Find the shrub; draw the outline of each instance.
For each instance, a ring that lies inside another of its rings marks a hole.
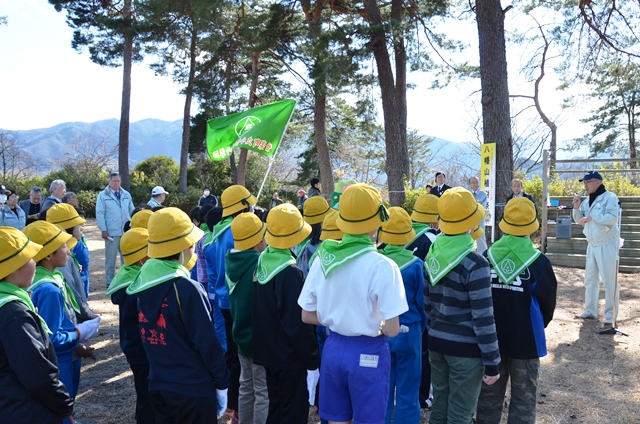
[[[92,191],[82,190],[76,193],[79,203],[79,207],[85,211],[87,218],[95,218],[96,214],[95,210],[96,206],[97,199],[99,192],[97,191]]]
[[[410,214],[413,212],[414,206],[417,199],[422,195],[427,193],[424,188],[420,188],[412,190],[409,187],[407,182],[405,182],[405,201],[402,207]]]

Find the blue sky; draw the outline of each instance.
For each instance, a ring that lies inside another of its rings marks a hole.
[[[113,118],[119,119],[122,87],[122,69],[101,67],[92,63],[87,52],[80,54],[70,47],[72,31],[65,22],[65,14],[56,12],[46,0],[0,0],[0,16],[8,16],[8,24],[0,27],[0,128],[15,130],[44,128],[71,121],[91,122]],[[408,80],[418,86],[408,92],[408,125],[422,133],[457,142],[474,140],[476,136],[471,127],[476,114],[469,102],[469,95],[479,89],[479,80],[456,85],[440,90],[427,90],[428,74],[410,74]],[[181,118],[185,100],[179,93],[180,88],[167,77],[155,76],[146,64],[138,64],[133,67],[131,122],[151,118],[173,121]],[[562,96],[553,91],[554,83],[550,81],[543,87],[549,109],[562,122],[560,139],[567,139],[583,134],[585,130],[578,125],[576,113],[562,113],[558,105]],[[468,36],[471,41],[478,36],[473,23],[457,25],[456,33]],[[472,62],[476,62],[477,50],[471,49],[466,54]],[[515,80],[510,89],[512,94],[521,89]],[[197,104],[193,105],[192,112],[197,114]],[[518,72],[510,70],[510,79]],[[510,59],[510,68],[517,61]],[[512,22],[508,16],[507,26]]]

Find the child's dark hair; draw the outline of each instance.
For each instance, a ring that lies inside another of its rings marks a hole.
[[[312,187],[319,183],[321,181],[317,178],[314,178],[310,180],[310,184]]]
[[[222,213],[223,209],[217,206],[213,208],[206,214],[205,218],[205,222],[210,230],[214,230],[213,229],[216,224],[222,220]]]
[[[200,206],[196,206],[196,207],[190,210],[189,214],[189,218],[193,221],[198,221],[201,225],[202,221],[199,220],[200,215],[200,211],[201,207]]]
[[[157,211],[165,208],[167,206],[161,205],[151,208],[152,212],[156,212]]]
[[[199,212],[198,220],[201,224],[206,223],[206,218],[205,218],[208,212],[214,208],[214,206],[210,204],[204,204],[206,205],[200,207]],[[208,229],[212,230],[211,228]]]
[[[160,258],[158,259],[172,261],[176,261],[180,260],[181,252],[178,253],[167,257]]]
[[[312,231],[310,235],[311,238],[310,243],[312,245],[316,245],[320,243],[320,238],[322,231],[322,223],[316,223],[318,224],[313,224],[311,225],[312,229]]]

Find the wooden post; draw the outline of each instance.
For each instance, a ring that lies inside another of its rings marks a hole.
[[[548,215],[549,193],[549,150],[543,150],[542,177],[542,197],[541,204],[542,215],[541,230],[541,251],[546,254],[547,246],[547,227]]]

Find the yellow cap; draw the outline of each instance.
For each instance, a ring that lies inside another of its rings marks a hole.
[[[537,212],[536,208],[532,201],[523,197],[518,198],[513,198],[507,202],[503,216],[499,223],[499,228],[506,234],[517,236],[525,236],[531,234],[536,231],[539,227]]]
[[[41,245],[42,249],[32,258],[37,262],[52,254],[60,248],[63,244],[67,244],[68,248],[71,249],[77,244],[77,240],[70,234],[49,222],[40,220],[28,225],[21,231],[34,242]]]
[[[32,241],[22,232],[13,227],[3,226],[0,229],[0,281],[21,268],[41,250],[42,246]]]
[[[388,220],[388,212],[383,203],[379,191],[373,187],[363,183],[357,183],[349,186],[342,195],[339,204],[339,216],[337,220],[337,225],[344,233],[357,235],[358,234],[366,234],[380,227],[382,223]]]
[[[303,205],[303,212],[304,220],[311,225],[315,224],[322,223],[325,217],[331,209],[327,201],[323,197],[319,196],[315,196],[306,200]]]
[[[279,205],[271,209],[267,217],[267,228],[265,238],[268,245],[275,248],[286,249],[295,246],[307,238],[310,234],[312,230],[311,226],[304,221],[297,207],[287,203]]]
[[[439,221],[439,227],[442,232],[448,235],[453,235],[462,234],[476,228],[485,215],[485,210],[475,199],[470,191],[462,187],[455,187],[444,192],[438,201]]]
[[[331,209],[329,213],[327,213],[324,219],[320,239],[323,240],[331,239],[332,240],[340,240],[344,237],[344,233],[339,229],[336,222],[340,214],[335,210]]]
[[[243,210],[257,203],[257,198],[251,194],[244,186],[238,185],[232,185],[223,191],[221,198],[222,208],[223,206],[222,218],[226,217]]]
[[[433,223],[438,221],[438,196],[431,194],[423,194],[416,200],[413,211],[410,218],[415,222],[426,223]]]
[[[125,265],[131,265],[136,263],[147,256],[147,251],[149,236],[148,231],[144,228],[132,228],[123,235],[120,240],[120,249],[124,258]]]
[[[188,271],[191,271],[196,264],[197,260],[197,256],[194,251],[194,253],[189,260],[184,266]]]
[[[148,250],[148,256],[151,258],[165,258],[179,253],[189,248],[202,238],[204,232],[193,225],[188,215],[180,209],[173,207],[167,207],[153,213],[148,222],[149,243]]]
[[[254,213],[242,213],[234,218],[231,224],[231,229],[234,240],[234,248],[237,250],[247,250],[251,249],[260,243],[264,237],[266,229],[266,224],[259,219]]]
[[[148,222],[153,213],[153,211],[149,209],[143,209],[134,214],[131,219],[130,224],[131,228],[141,228],[148,229]]]
[[[77,211],[72,205],[65,203],[59,203],[52,206],[47,210],[46,217],[46,221],[51,223],[64,230],[77,226],[86,222],[84,218],[80,217]]]
[[[471,236],[474,241],[478,239],[484,235],[484,230],[478,226],[471,234]]]
[[[404,245],[410,243],[415,237],[415,231],[412,226],[412,222],[410,217],[404,209],[400,207],[392,207],[388,209],[389,213],[389,220],[383,223],[378,236],[378,241],[393,245]]]

